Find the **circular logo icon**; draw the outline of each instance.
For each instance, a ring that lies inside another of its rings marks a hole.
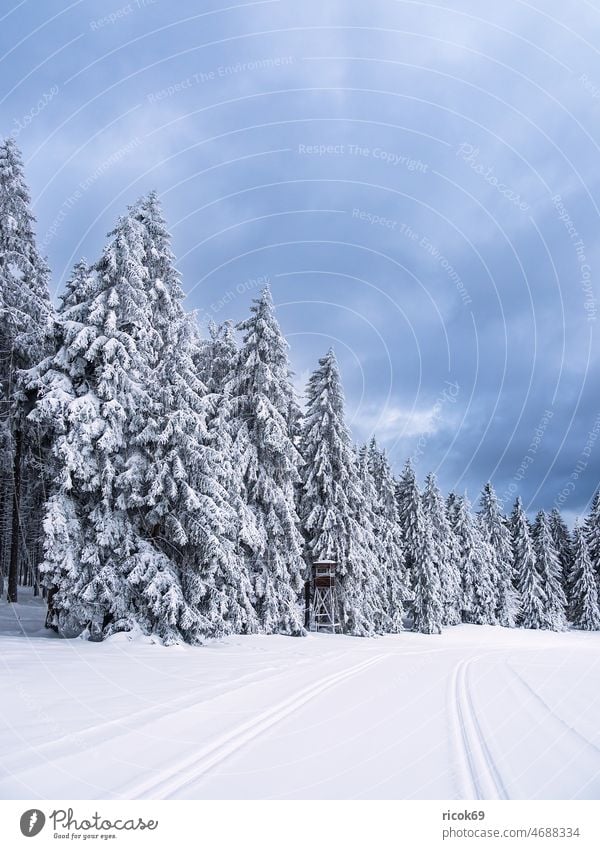
[[[33,837],[39,834],[42,830],[45,824],[45,815],[40,809],[30,809],[23,813],[20,820],[20,828],[23,835],[27,837]]]

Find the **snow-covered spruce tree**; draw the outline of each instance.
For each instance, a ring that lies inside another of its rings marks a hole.
[[[245,612],[242,633],[256,633],[259,629],[253,587],[249,573],[254,561],[254,552],[261,550],[263,536],[254,510],[247,502],[243,469],[236,459],[234,444],[236,399],[233,394],[239,369],[239,352],[232,323],[227,321],[218,326],[213,322],[209,323],[209,338],[201,340],[195,358],[196,366],[208,390],[207,400],[209,407],[207,422],[208,439],[219,455],[217,478],[226,492],[236,518],[235,548],[238,565],[239,592],[237,596],[240,606]]]
[[[84,542],[80,516],[87,498],[83,490],[73,492],[75,469],[86,466],[87,458],[80,453],[78,443],[73,441],[67,419],[69,408],[74,414],[73,427],[87,428],[91,423],[78,399],[77,387],[81,386],[85,401],[88,373],[86,360],[72,353],[71,346],[78,336],[86,332],[88,301],[97,279],[84,259],[75,266],[60,298],[61,304],[53,324],[53,352],[28,371],[26,380],[30,389],[37,393],[37,402],[29,418],[45,436],[49,444],[47,463],[50,471],[47,501],[43,509],[43,555],[40,567],[43,583],[48,591],[46,625],[69,636],[81,632],[81,623],[70,614],[71,603],[76,596],[72,589],[80,584],[83,574],[79,563]]]
[[[157,329],[164,342],[154,386],[159,387],[159,431],[148,438],[147,428],[142,437],[150,465],[147,473],[150,483],[150,511],[146,519],[147,525],[154,526],[158,518],[163,540],[179,540],[178,554],[170,554],[180,566],[184,598],[187,604],[186,620],[179,623],[187,640],[197,642],[201,637],[255,631],[257,627],[252,588],[244,559],[238,547],[244,536],[248,510],[240,501],[241,479],[232,465],[232,447],[228,432],[228,421],[224,416],[226,387],[235,370],[237,354],[230,326],[211,334],[212,347],[219,349],[220,357],[210,358],[210,390],[197,375],[197,363],[203,351],[195,325],[183,312],[180,302],[182,295],[172,261],[169,236],[156,196],[151,194],[141,207],[140,221],[145,225],[149,273],[158,280],[154,288],[160,294],[156,301],[161,318],[170,317],[168,323],[157,321]]]
[[[87,337],[94,332],[87,325],[89,302],[78,303],[76,281],[81,272],[76,270],[67,286],[66,296],[55,322],[56,354],[44,360],[30,372],[31,383],[38,388],[38,401],[31,417],[50,434],[55,468],[52,490],[45,509],[44,526],[44,559],[39,566],[43,582],[48,591],[48,613],[47,624],[66,636],[74,636],[93,623],[94,637],[100,637],[106,612],[109,608],[112,582],[105,580],[104,593],[105,609],[101,610],[94,595],[98,587],[98,581],[93,584],[95,569],[81,562],[84,549],[91,557],[94,541],[85,538],[84,525],[94,502],[90,490],[100,487],[100,472],[91,446],[101,433],[99,401],[90,383],[94,378],[94,369],[81,354],[87,346]]]
[[[510,522],[513,548],[513,561],[515,578],[520,595],[521,607],[519,623],[522,627],[538,629],[545,627],[545,612],[547,605],[547,592],[536,564],[536,556],[529,523],[519,496],[515,503]]]
[[[461,577],[462,595],[462,621],[473,624],[497,624],[496,612],[497,606],[496,588],[497,584],[492,553],[489,545],[485,539],[479,524],[473,515],[467,498],[453,493],[450,501],[448,513],[450,521],[457,539],[458,557],[458,566]]]
[[[159,618],[179,627],[187,641],[197,643],[204,637],[242,632],[253,617],[248,576],[242,560],[236,554],[237,516],[222,482],[223,466],[230,460],[223,455],[221,440],[211,438],[209,431],[207,395],[204,385],[198,378],[192,356],[195,334],[191,319],[182,313],[176,319],[179,334],[176,343],[165,350],[155,373],[155,388],[153,395],[158,405],[158,412],[139,435],[135,443],[142,448],[142,455],[130,469],[142,487],[131,486],[130,502],[139,508],[144,521],[138,532],[146,535],[176,565],[185,604],[171,622],[168,609]],[[155,613],[154,597],[160,598],[164,577],[149,561],[150,573],[146,573],[147,558],[143,556],[138,574],[151,612]],[[146,629],[153,630],[151,619],[146,622]]]
[[[178,639],[177,622],[189,614],[173,561],[151,539],[157,531],[146,524],[144,507],[136,497],[148,471],[140,445],[142,437],[162,415],[162,409],[155,396],[156,369],[164,352],[170,327],[166,319],[173,317],[173,306],[179,293],[177,280],[168,278],[171,257],[161,255],[152,242],[143,201],[130,208],[111,233],[111,238],[95,268],[99,284],[90,305],[88,320],[99,332],[85,355],[94,362],[102,435],[94,444],[102,483],[90,513],[93,556],[111,583],[119,589],[122,599],[112,597],[103,621],[103,633],[140,627],[147,633],[156,632],[168,642]],[[98,588],[103,598],[103,581]]]
[[[134,497],[142,485],[146,467],[140,447],[140,434],[152,426],[161,410],[154,395],[156,371],[165,341],[155,325],[155,290],[161,286],[150,275],[147,231],[136,206],[120,219],[99,262],[94,267],[95,282],[89,281],[76,304],[69,297],[59,317],[62,339],[60,349],[40,378],[42,390],[37,415],[46,421],[54,415],[54,452],[62,468],[46,519],[46,539],[51,542],[53,516],[76,516],[82,544],[72,559],[78,568],[65,573],[50,542],[46,546],[46,558],[42,567],[52,594],[56,624],[66,636],[88,628],[94,640],[114,631],[142,627],[145,632],[154,631],[170,642],[177,637],[177,622],[189,612],[173,562],[160,548],[144,521],[144,508]]]
[[[562,584],[561,573],[561,564],[554,543],[550,529],[548,516],[543,510],[537,514],[533,530],[533,537],[537,571],[539,572],[545,593],[545,601],[543,623],[545,628],[558,631],[566,629],[566,608],[567,602]]]
[[[403,534],[404,548],[413,597],[411,608],[414,630],[427,634],[440,633],[444,614],[441,582],[434,541],[431,520],[425,512],[412,464],[407,460],[396,490],[400,526]]]
[[[20,560],[27,560],[30,553],[23,545],[24,531],[21,522],[24,517],[28,526],[37,525],[41,508],[41,488],[44,458],[37,456],[38,435],[28,423],[27,416],[35,400],[35,393],[25,387],[21,371],[31,368],[46,352],[50,340],[52,312],[48,290],[49,269],[37,250],[33,227],[35,220],[30,208],[30,195],[24,178],[21,154],[13,138],[9,137],[0,143],[0,482],[2,493],[0,524],[0,573],[8,575],[7,601],[16,603]],[[23,506],[27,503],[34,514],[22,517]]]
[[[564,591],[566,592],[568,577],[571,572],[573,553],[573,543],[570,532],[558,509],[554,508],[551,513],[549,519],[549,523],[550,529],[556,550],[558,554],[561,565],[561,578]]]
[[[202,446],[206,436],[204,396],[207,390],[197,376],[193,360],[195,329],[180,306],[183,296],[166,226],[156,193],[152,192],[128,210],[137,251],[139,297],[146,324],[135,323],[131,331],[145,367],[143,377],[146,400],[142,417],[130,422],[122,469],[116,481],[117,507],[128,514],[139,543],[121,563],[133,604],[135,621],[146,633],[155,632],[167,642],[177,641],[181,632],[190,642],[197,642],[203,636],[221,631],[213,606],[213,558],[206,553],[215,523],[222,532],[220,505],[213,502],[212,469],[204,457],[209,451]]]
[[[420,499],[415,473],[411,463],[408,459],[396,484],[395,493],[399,523],[401,528],[405,557],[405,562],[408,572],[409,579],[412,583],[412,571],[414,566],[415,552],[418,545],[417,512],[417,505]]]
[[[600,584],[600,489],[595,494],[592,502],[589,514],[585,520],[583,527],[583,531],[585,535],[592,567]]]
[[[171,239],[156,191],[151,191],[148,195],[140,199],[128,212],[136,223],[142,250],[142,262],[145,270],[144,293],[150,331],[139,338],[138,347],[143,348],[151,366],[156,366],[166,353],[167,349],[175,344],[180,334],[180,327],[183,316],[182,302],[184,295],[180,285],[180,277],[174,266],[175,258],[171,249]]]
[[[588,544],[584,530],[580,526],[576,526],[573,535],[574,539],[572,569],[568,582],[569,588],[569,617],[574,626],[582,630],[600,630],[600,607],[597,578],[590,559]]]
[[[215,428],[216,398],[197,375],[196,361],[199,351],[198,331],[193,320],[184,313],[181,303],[183,295],[170,246],[170,238],[157,196],[153,192],[131,211],[140,229],[150,330],[143,339],[150,342],[146,355],[150,368],[148,394],[152,402],[141,430],[131,433],[131,452],[120,481],[120,505],[129,509],[141,545],[124,564],[136,610],[136,620],[146,632],[155,631],[168,641],[176,640],[180,631],[189,642],[198,642],[204,637],[255,630],[255,616],[251,601],[252,590],[243,558],[238,555],[238,506],[228,489],[231,460],[227,434]]]
[[[361,525],[369,555],[370,565],[365,586],[365,608],[369,613],[373,629],[377,633],[396,632],[398,628],[398,620],[393,621],[393,611],[389,608],[386,551],[384,544],[385,526],[380,513],[378,494],[373,475],[370,467],[368,446],[364,445],[356,453],[356,459],[360,497],[360,502],[356,514],[356,521]]]
[[[519,599],[513,583],[513,560],[511,536],[507,521],[501,511],[495,491],[492,485],[489,481],[483,488],[480,501],[479,521],[484,538],[489,545],[493,556],[493,572],[496,583],[496,589],[497,605],[495,613],[498,624],[507,627],[515,627],[519,613]]]
[[[462,601],[461,596],[462,590],[458,562],[459,558],[457,540],[446,514],[445,505],[434,474],[429,474],[426,478],[422,499],[425,515],[431,525],[434,555],[434,559],[440,578],[443,606],[442,625],[454,625],[461,622]]]
[[[344,417],[344,400],[339,371],[334,352],[330,349],[310,378],[306,393],[306,410],[301,427],[302,479],[299,501],[299,512],[306,544],[307,574],[314,561],[331,559],[337,562],[337,596],[340,621],[344,632],[358,636],[369,636],[374,630],[372,610],[370,606],[374,567],[372,550],[370,546],[370,529],[359,520],[362,498],[356,462]]]
[[[287,352],[288,346],[276,320],[270,291],[266,287],[251,308],[252,316],[237,327],[244,332],[238,368],[230,386],[232,414],[229,424],[232,438],[233,460],[242,474],[245,500],[253,512],[257,530],[253,548],[245,552],[253,587],[259,628],[266,633],[303,634],[303,614],[300,602],[303,580],[302,538],[295,503],[295,488],[299,480],[300,456],[293,442],[295,401]]]
[[[412,593],[409,587],[405,565],[401,530],[398,519],[398,512],[395,494],[395,483],[385,451],[380,450],[374,437],[369,444],[368,459],[369,468],[376,490],[375,530],[376,538],[380,542],[385,573],[387,622],[384,629],[391,633],[397,633],[402,630],[405,607],[412,598]]]

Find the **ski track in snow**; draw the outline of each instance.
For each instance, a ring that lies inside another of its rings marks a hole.
[[[479,656],[461,660],[454,668],[451,679],[450,695],[451,709],[454,708],[454,736],[460,764],[460,778],[462,779],[461,798],[488,799],[509,799],[507,792],[486,742],[479,723],[470,692],[469,671],[471,665]]]
[[[326,690],[359,675],[364,671],[388,658],[390,654],[380,654],[324,678],[287,698],[274,707],[262,712],[257,716],[235,727],[192,755],[176,760],[161,773],[141,782],[133,782],[119,789],[120,798],[143,799],[168,799],[199,779],[214,767],[279,722],[294,713],[307,703]]]
[[[173,716],[200,704],[204,705],[226,694],[240,691],[258,683],[262,683],[268,676],[269,680],[276,680],[280,675],[266,676],[262,672],[280,671],[279,667],[267,667],[260,670],[260,674],[253,672],[239,677],[237,682],[249,679],[245,683],[233,688],[226,682],[221,689],[216,688],[208,697],[201,698],[206,695],[206,684],[183,696],[119,716],[38,744],[30,750],[42,759],[55,761],[72,756],[74,745],[87,747],[106,742],[108,733],[112,739],[135,732],[140,733],[155,720],[160,719],[166,714]],[[2,756],[2,765],[5,770],[15,774],[31,768],[31,762],[26,760],[30,753],[19,751]],[[138,720],[147,720],[140,725]]]

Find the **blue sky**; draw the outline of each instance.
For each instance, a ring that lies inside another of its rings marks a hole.
[[[190,308],[198,309],[201,321],[243,318],[265,279],[270,281],[300,389],[319,356],[333,343],[343,372],[349,419],[356,440],[378,434],[398,470],[407,456],[414,457],[420,477],[435,469],[445,490],[456,488],[474,498],[489,477],[507,504],[519,493],[530,510],[560,506],[570,520],[585,509],[600,477],[597,317],[600,215],[600,10],[587,0],[502,3],[328,0],[200,3],[158,0],[51,2],[24,1],[0,5],[0,101],[2,133],[16,135],[23,150],[38,222],[38,237],[53,269],[55,294],[80,255],[95,260],[117,216],[141,194],[155,187],[162,197]]]

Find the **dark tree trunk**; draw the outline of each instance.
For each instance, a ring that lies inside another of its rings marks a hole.
[[[11,525],[12,503],[12,476],[4,469],[0,478],[0,485],[2,489],[1,511],[0,518],[0,596],[3,596],[5,591],[5,578],[8,572]]]
[[[58,627],[55,620],[55,612],[53,602],[54,597],[57,591],[58,590],[54,587],[48,591],[47,600],[47,613],[45,623],[45,627],[53,630],[58,633]]]
[[[14,472],[13,487],[12,526],[10,556],[8,578],[7,601],[11,603],[17,603],[18,587],[19,553],[20,543],[20,489],[21,477],[22,433],[21,429],[17,428],[15,434]]]

